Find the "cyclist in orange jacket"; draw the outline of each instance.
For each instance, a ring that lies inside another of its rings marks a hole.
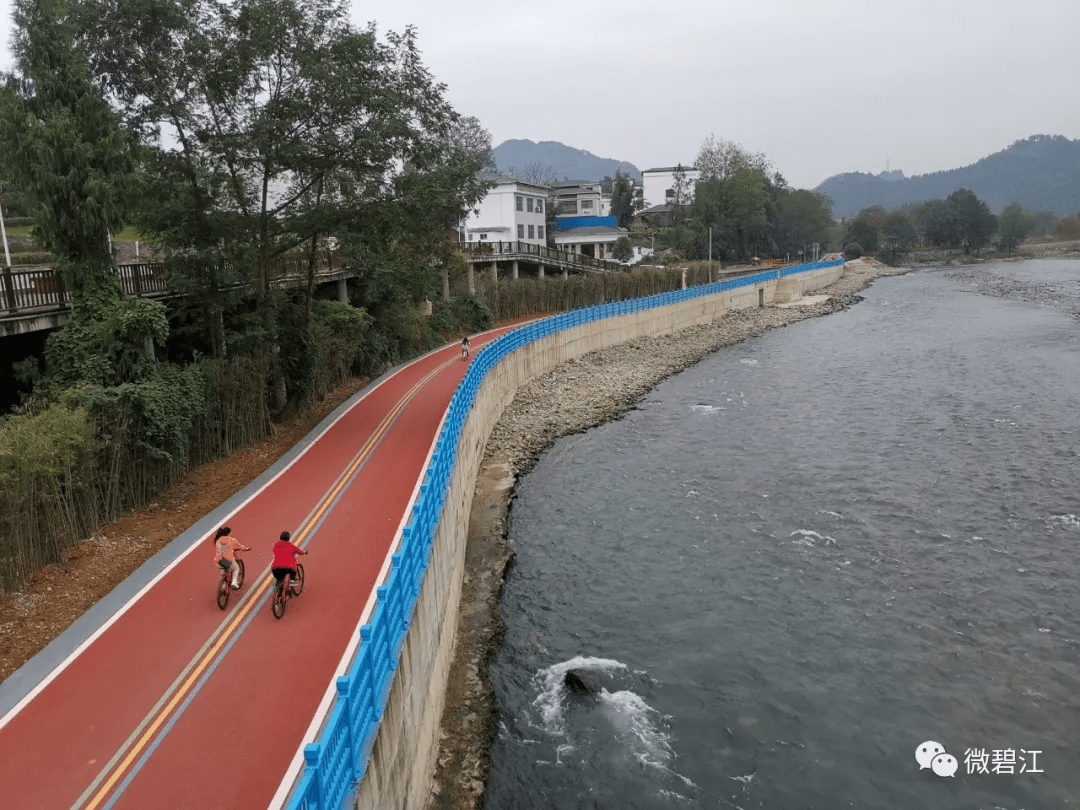
[[[215,554],[214,561],[221,567],[228,570],[232,576],[232,589],[239,589],[240,585],[238,581],[239,568],[235,556],[235,551],[251,551],[249,547],[245,546],[236,539],[230,536],[232,529],[228,526],[222,526],[217,531],[214,539],[215,547]]]

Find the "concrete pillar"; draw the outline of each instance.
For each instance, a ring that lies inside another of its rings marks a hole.
[[[568,278],[569,270],[568,271],[568,266],[564,265],[562,269],[562,278],[564,279]]]
[[[470,262],[467,266],[467,278],[468,290],[470,294],[475,294],[476,289],[475,284],[474,265]]]
[[[544,278],[545,276],[545,268],[543,264],[539,264],[539,278]]]
[[[493,262],[491,268],[491,279],[493,283],[497,283],[498,279],[498,272],[497,263]]]
[[[349,302],[347,287],[347,279],[339,279],[337,282],[337,291],[338,301],[342,303],[348,304]]]
[[[516,280],[519,276],[519,264],[517,259],[514,259],[512,263],[512,279]]]
[[[681,289],[687,289],[687,273],[685,269],[681,272]]]

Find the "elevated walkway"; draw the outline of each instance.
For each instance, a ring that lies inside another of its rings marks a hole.
[[[60,327],[65,321],[71,304],[71,296],[61,272],[50,266],[0,267],[0,337]],[[121,263],[117,268],[123,290],[127,296],[157,299],[183,294],[169,286],[165,263]],[[297,287],[307,282],[308,257],[286,256],[274,260],[270,270],[270,285],[278,287]],[[333,253],[323,251],[316,257],[315,280],[317,284],[338,281],[342,286],[347,278],[356,276],[355,269],[335,259]],[[344,293],[339,288],[339,299]]]
[[[560,272],[565,276],[571,272],[580,273],[605,273],[623,268],[618,262],[594,258],[586,254],[572,252],[521,241],[499,242],[458,242],[457,246],[472,269],[477,265],[491,265],[496,273],[500,263],[510,263],[508,270],[510,278],[517,278],[520,263],[538,266],[537,275],[544,278],[549,268]]]

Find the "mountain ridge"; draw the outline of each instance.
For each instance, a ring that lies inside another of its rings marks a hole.
[[[600,157],[590,152],[553,141],[534,142],[527,139],[509,139],[493,148],[492,152],[498,170],[504,173],[525,172],[532,166],[550,167],[554,172],[556,180],[600,180],[606,177],[614,177],[617,170],[627,173],[637,182],[641,183],[641,172],[635,165],[626,161]]]
[[[891,208],[932,199],[944,199],[959,188],[968,188],[997,213],[1014,200],[1033,210],[1050,210],[1060,215],[1069,215],[1080,211],[1080,140],[1072,140],[1059,135],[1033,135],[964,167],[908,177],[898,170],[876,174],[851,172],[832,175],[814,189],[829,196],[836,215],[853,214],[876,203]]]

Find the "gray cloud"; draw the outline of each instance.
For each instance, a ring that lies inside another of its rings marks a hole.
[[[766,155],[791,184],[809,188],[838,172],[901,169],[910,175],[964,166],[1037,132],[1080,139],[1080,106],[1071,87],[1080,71],[1080,52],[1070,40],[1080,22],[1080,5],[1073,0],[1030,0],[1020,3],[991,0],[898,0],[886,4],[857,0],[670,0],[662,5],[652,0],[551,0],[529,5],[480,0],[446,4],[423,0],[399,0],[384,5],[352,4],[352,18],[361,24],[374,17],[383,32],[415,25],[425,62],[436,77],[447,84],[450,101],[464,114],[478,116],[497,143],[510,138],[553,140],[644,167],[691,161],[710,132]],[[0,68],[9,67],[10,0],[0,0]]]

